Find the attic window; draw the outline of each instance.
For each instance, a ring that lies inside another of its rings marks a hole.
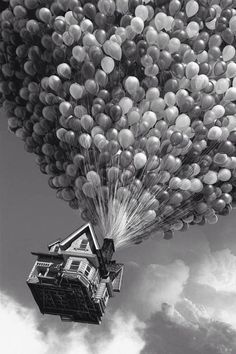
[[[70,268],[68,268],[72,271],[76,271],[74,272],[78,271],[81,261],[75,260],[74,259],[71,263]]]
[[[81,242],[80,246],[79,247],[80,250],[86,250],[88,244],[88,240],[87,239],[83,239]]]

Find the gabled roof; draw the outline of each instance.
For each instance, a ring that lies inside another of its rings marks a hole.
[[[43,257],[47,259],[47,258],[50,259],[54,259],[58,258],[59,259],[63,259],[63,255],[59,253],[51,252],[31,252],[31,254],[39,257]]]
[[[100,248],[97,237],[93,231],[92,227],[90,223],[87,224],[76,230],[62,241],[60,243],[60,247],[62,250],[66,250],[71,244],[83,234],[86,233],[90,246],[93,252],[96,250],[99,250]]]

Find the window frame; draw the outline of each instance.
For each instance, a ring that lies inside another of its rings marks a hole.
[[[81,264],[81,260],[72,259],[70,264],[68,268],[68,270],[74,272],[78,272]],[[79,264],[75,266],[77,266],[77,269],[71,269],[72,266],[73,268],[73,263],[77,263],[76,262]]]
[[[84,271],[84,275],[87,277],[89,277],[90,272],[91,274],[92,266],[89,264],[88,263]],[[89,271],[88,269],[89,267]]]

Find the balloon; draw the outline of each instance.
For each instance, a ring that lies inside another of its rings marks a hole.
[[[218,219],[217,215],[211,215],[213,216],[209,216],[207,219],[208,223],[211,224],[216,224],[218,221]]]
[[[170,137],[170,141],[173,146],[175,146],[181,144],[181,143],[183,140],[183,134],[181,132],[177,131],[176,131],[172,133]]]
[[[178,116],[175,122],[177,128],[182,129],[184,129],[189,126],[191,121],[189,117],[185,114],[182,114]]]
[[[186,14],[188,17],[192,17],[197,13],[199,9],[199,5],[197,1],[191,0],[189,1],[188,1],[185,8],[186,10]]]
[[[153,210],[148,210],[144,215],[143,217],[144,221],[149,222],[153,221],[156,217],[156,212]]]
[[[202,191],[203,187],[203,185],[201,181],[199,181],[201,180],[197,178],[193,178],[190,182],[191,182],[191,190],[196,193],[198,193]]]
[[[141,123],[143,120],[143,122],[147,122],[148,126],[149,129],[153,127],[155,124],[157,120],[156,114],[154,112],[148,111],[144,113],[141,119]]]
[[[125,88],[130,95],[131,93],[131,95],[135,93],[138,89],[140,84],[138,79],[137,78],[133,76],[130,76],[126,79],[125,84]]]
[[[112,237],[117,248],[138,242],[159,231],[163,231],[165,240],[172,238],[174,230],[186,231],[190,225],[217,222],[217,215],[228,215],[235,201],[236,137],[236,71],[234,38],[236,34],[236,21],[234,1],[226,0],[220,1],[190,0],[183,2],[179,0],[165,1],[118,0],[80,1],[52,0],[49,5],[33,0],[11,0],[5,3],[1,16],[2,39],[0,45],[0,88],[1,102],[8,115],[8,130],[24,141],[25,150],[37,154],[37,163],[42,173],[49,175],[49,186],[56,190],[56,195],[74,209],[79,207],[84,220],[97,223],[98,229],[108,237]]]
[[[88,134],[86,134],[84,133],[80,135],[79,140],[80,145],[84,148],[87,149],[91,146],[92,140],[90,135]]]
[[[119,142],[122,148],[124,148],[124,149],[134,144],[134,137],[132,132],[128,129],[122,129],[119,134],[118,137]]]
[[[134,32],[138,34],[142,33],[142,32],[144,28],[144,22],[142,18],[138,17],[134,17],[131,21],[131,27]]]
[[[222,56],[223,60],[227,62],[228,61],[233,59],[235,55],[236,52],[234,47],[232,45],[229,45],[225,46],[222,52]]]
[[[92,183],[90,182],[86,182],[82,187],[83,192],[86,196],[91,198],[95,198],[96,194],[96,192]]]
[[[146,145],[146,147],[148,154],[153,155],[157,153],[160,147],[160,139],[158,137],[154,136],[150,136],[147,140]]]
[[[119,102],[119,106],[121,107],[123,114],[125,114],[129,112],[129,111],[133,106],[133,102],[130,98],[126,97],[122,97],[120,101]]]
[[[217,182],[218,178],[218,176],[216,172],[214,171],[208,171],[210,172],[206,172],[208,173],[204,175],[203,179],[204,183],[211,185],[215,184]]]
[[[216,93],[221,94],[225,93],[228,89],[229,88],[229,84],[230,84],[228,79],[226,79],[222,78],[218,80],[215,85],[215,89]]]
[[[185,178],[181,181],[180,185],[180,189],[185,190],[190,190],[192,186],[191,183],[191,181],[189,179]]]
[[[199,65],[195,62],[189,62],[186,67],[185,72],[186,70],[186,77],[189,79],[191,79],[196,76],[199,72]]]
[[[109,56],[105,56],[105,58],[104,56],[101,62],[101,66],[105,73],[110,74],[113,70],[115,66],[114,60],[110,57]]]
[[[79,62],[83,62],[85,58],[86,54],[86,53],[85,49],[81,46],[77,45],[78,46],[74,46],[72,50],[72,54],[75,59]]]
[[[218,179],[221,181],[225,181],[223,182],[230,180],[231,176],[231,171],[228,169],[225,168],[221,169],[218,173]]]
[[[70,66],[66,63],[63,63],[58,65],[57,70],[58,75],[64,78],[70,79],[71,75],[71,70]]]
[[[77,100],[78,99],[80,99],[83,95],[84,91],[84,87],[79,84],[75,83],[73,83],[70,87],[70,93],[73,98]]]
[[[220,127],[215,126],[211,128],[210,129],[208,132],[208,139],[211,140],[219,140],[222,135],[222,131]]]
[[[148,7],[144,5],[138,5],[135,9],[135,16],[140,18],[144,21],[146,21],[149,15],[148,11]]]
[[[119,168],[117,167],[111,167],[108,171],[108,179],[111,184],[115,184],[118,180],[120,172]]]
[[[236,88],[234,87],[230,87],[226,92],[225,97],[224,95],[224,100],[230,101],[234,101],[236,98]]]
[[[101,185],[101,180],[99,174],[94,171],[89,171],[86,176],[88,181],[95,187],[97,187]]]
[[[134,165],[136,169],[140,169],[144,167],[147,161],[147,157],[146,157],[145,153],[140,152],[140,153],[135,154],[134,159]]]
[[[112,58],[116,60],[121,60],[122,52],[121,48],[119,44],[111,40],[107,40],[103,45],[104,52]]]

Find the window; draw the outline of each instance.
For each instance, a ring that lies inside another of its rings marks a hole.
[[[80,246],[79,247],[80,250],[86,250],[88,244],[88,240],[87,239],[83,239],[81,242]]]
[[[69,270],[77,272],[75,271],[78,271],[81,261],[75,260],[73,260],[70,265],[70,266]]]
[[[90,265],[87,265],[87,266],[84,273],[86,277],[87,275],[87,278],[91,270],[92,269]]]

